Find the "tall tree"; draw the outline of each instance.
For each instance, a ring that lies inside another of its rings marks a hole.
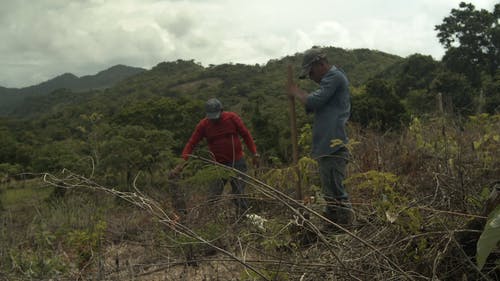
[[[432,81],[434,78],[439,68],[439,63],[433,60],[432,56],[426,56],[419,54],[413,54],[407,58],[403,64],[402,71],[395,83],[395,92],[399,97],[403,98],[407,96],[411,90],[417,90],[422,90],[420,89],[428,90]]]
[[[443,19],[443,23],[434,27],[438,32],[438,37],[440,42],[447,50],[442,62],[451,70],[466,75],[473,86],[481,86],[481,72],[485,72],[493,77],[498,70],[500,60],[499,56],[500,42],[500,28],[499,24],[500,10],[500,4],[496,4],[492,12],[482,9],[477,11],[474,5],[469,3],[461,2],[458,9],[452,9],[451,14]]]
[[[462,115],[467,114],[472,114],[474,110],[472,95],[469,93],[473,92],[470,84],[465,75],[457,73],[445,71],[437,75],[431,86],[433,92],[443,94],[443,100],[444,106],[447,111],[453,110]]]
[[[394,93],[392,85],[388,81],[381,79],[372,79],[366,83],[364,93],[353,95],[352,102],[352,106],[353,110],[352,115],[352,120],[358,122],[364,126],[371,127],[380,130],[386,130],[399,128],[401,124],[406,123],[407,119],[405,110],[398,97]]]

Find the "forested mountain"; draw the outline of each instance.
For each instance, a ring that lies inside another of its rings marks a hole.
[[[287,65],[292,64],[298,71],[302,57],[301,53],[272,60],[264,65],[225,64],[205,67],[193,61],[162,62],[151,69],[129,77],[110,88],[80,92],[64,88],[45,95],[28,96],[12,110],[9,117],[22,119],[46,130],[39,135],[41,136],[52,130],[67,132],[57,138],[73,138],[72,133],[80,124],[82,115],[99,114],[104,120],[121,126],[136,125],[144,127],[171,131],[174,136],[173,149],[178,151],[199,118],[203,117],[202,104],[207,98],[216,96],[222,100],[226,109],[239,112],[250,127],[256,131],[257,142],[282,158],[288,154],[287,141],[288,127],[282,125],[287,124],[287,98],[284,92],[285,77]],[[346,71],[353,86],[358,85],[362,90],[362,85],[372,77],[397,63],[401,63],[405,59],[392,55],[367,49],[353,50],[345,50],[328,46],[325,50],[332,63]],[[67,87],[72,79],[70,75],[64,75],[50,81],[53,85],[57,80]],[[303,110],[298,110],[300,126],[308,121]],[[92,81],[83,76],[79,81],[79,89],[85,89],[83,81]],[[281,139],[286,143],[277,148],[273,140]],[[311,81],[301,81],[306,88],[315,87]],[[95,76],[95,80],[104,81],[103,72]],[[175,122],[176,118],[188,115],[179,122]],[[88,83],[87,88],[97,85]],[[189,111],[181,111],[185,106]],[[47,87],[48,83],[39,86]],[[174,104],[179,105],[169,109]]]
[[[79,128],[89,125],[89,116],[98,117],[100,124],[110,126],[103,134],[101,141],[106,141],[106,134],[117,133],[130,126],[137,126],[141,128],[171,135],[172,139],[168,146],[174,154],[178,154],[196,122],[203,117],[203,102],[210,97],[219,97],[226,109],[238,112],[252,131],[261,150],[272,158],[287,161],[290,156],[290,145],[288,119],[288,99],[284,92],[287,65],[292,64],[298,72],[303,55],[298,53],[293,55],[271,60],[264,65],[227,64],[203,66],[191,60],[181,60],[160,63],[149,70],[117,66],[92,76],[78,78],[67,73],[44,83],[13,92],[10,88],[10,96],[20,94],[24,99],[15,101],[18,107],[10,108],[9,119],[5,120],[6,131],[15,142],[32,143],[29,149],[33,149],[39,144],[47,145],[55,140],[84,140],[91,132],[82,133]],[[396,130],[409,122],[411,116],[426,114],[436,111],[436,96],[439,91],[451,112],[474,112],[477,107],[477,90],[473,89],[464,77],[447,71],[443,65],[429,56],[415,54],[405,58],[367,49],[348,50],[332,47],[324,47],[330,62],[345,71],[350,81],[353,107],[351,122],[378,130]],[[489,109],[495,109],[496,80],[487,80],[483,92]],[[306,128],[311,119],[298,104],[297,123],[299,128]],[[12,154],[23,159],[22,164],[14,159],[8,160],[33,170],[33,154],[21,158],[22,152]],[[306,89],[314,89],[315,85],[310,80],[301,80],[301,85]],[[27,132],[37,136],[34,140],[25,140]],[[115,86],[103,88],[114,80]],[[76,158],[79,153],[73,149],[72,153]],[[52,88],[61,88],[47,94]]]
[[[98,89],[108,88],[128,77],[135,75],[144,71],[142,68],[132,67],[121,65],[116,65],[93,75],[89,75],[78,77],[70,73],[66,73],[49,80],[36,85],[23,88],[8,88],[0,87],[0,116],[15,112],[25,99],[33,97],[38,97],[46,95],[58,89],[67,89],[76,92],[81,92]]]
[[[178,154],[196,122],[203,117],[203,102],[210,97],[217,97],[223,102],[225,109],[238,112],[252,131],[261,150],[275,160],[288,161],[290,154],[290,145],[288,119],[288,99],[284,92],[287,65],[293,65],[298,72],[303,55],[299,53],[271,60],[264,65],[225,64],[204,66],[191,60],[181,60],[160,63],[149,70],[117,66],[92,76],[78,78],[68,73],[39,85],[18,90],[2,89],[13,95],[20,94],[24,99],[15,101],[18,107],[10,108],[9,119],[5,120],[6,131],[15,142],[32,143],[28,151],[40,144],[48,145],[53,140],[84,141],[97,127],[86,128],[84,135],[79,128],[90,126],[88,117],[98,118],[100,124],[109,129],[102,131],[101,141],[107,141],[107,134],[119,134],[131,126],[137,126],[143,130],[153,130],[157,133],[167,133],[172,137],[168,147],[174,155]],[[353,106],[351,121],[365,127],[383,131],[394,130],[407,125],[411,116],[421,116],[435,111],[438,92],[442,97],[444,108],[451,113],[467,114],[477,111],[481,106],[493,113],[498,106],[498,83],[495,78],[485,79],[483,89],[473,88],[465,76],[447,70],[441,62],[433,60],[430,56],[415,54],[405,58],[368,49],[346,50],[333,47],[324,47],[330,62],[345,71],[351,83],[352,102]],[[31,154],[21,158],[22,152],[12,154],[25,160],[10,159],[7,163],[17,163],[26,168],[37,170],[42,167],[31,162],[38,156]],[[306,128],[311,119],[298,104],[297,122],[298,128]],[[317,86],[308,80],[301,80],[302,87],[310,90]],[[34,140],[25,140],[27,132],[37,136]],[[75,158],[81,153],[72,149]],[[105,89],[113,80],[114,86]],[[49,89],[59,88],[47,94]],[[78,143],[84,147],[90,144]]]

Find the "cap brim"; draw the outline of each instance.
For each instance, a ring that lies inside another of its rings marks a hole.
[[[312,66],[307,66],[302,68],[300,73],[299,74],[298,78],[301,79],[306,79],[309,75],[311,67]]]
[[[221,112],[219,111],[215,112],[207,112],[206,114],[206,118],[211,119],[218,119],[220,116]]]

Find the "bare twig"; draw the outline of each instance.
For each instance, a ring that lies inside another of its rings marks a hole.
[[[228,251],[217,246],[202,237],[189,228],[171,218],[167,212],[161,208],[160,204],[144,195],[135,185],[137,177],[134,181],[134,188],[135,192],[124,192],[102,186],[82,176],[75,174],[68,170],[64,170],[63,173],[67,175],[64,179],[60,179],[48,173],[43,174],[43,179],[45,182],[54,186],[59,186],[67,188],[85,188],[105,192],[118,197],[140,208],[145,210],[159,220],[159,222],[165,225],[175,232],[192,239],[194,239],[205,244],[231,258],[255,273],[264,280],[270,280],[258,270],[251,265],[245,262]]]
[[[236,169],[205,158],[194,155],[190,155],[190,157],[208,162],[233,172],[242,177],[245,181],[253,186],[264,194],[278,200],[303,221],[308,222],[309,226],[313,229],[320,239],[324,240],[324,237],[317,227],[304,217],[298,208],[305,210],[326,222],[331,224],[340,229],[345,233],[368,247],[381,256],[399,272],[409,280],[414,280],[409,274],[393,261],[374,246],[342,226],[332,221],[316,211],[303,204],[299,201],[295,200],[286,194],[267,184]],[[337,259],[344,267],[349,272],[347,268],[337,256],[335,255]]]

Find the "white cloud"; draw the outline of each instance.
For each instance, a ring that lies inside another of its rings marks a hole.
[[[259,63],[303,51],[313,45],[332,46],[344,48],[369,48],[404,56],[419,52],[439,59],[444,51],[437,40],[434,28],[461,1],[451,0],[380,1],[356,0],[347,2],[338,0],[318,0],[302,1],[276,0],[272,1],[258,0],[251,1],[233,0],[82,0],[78,1],[52,0],[20,1],[5,1],[0,8],[0,37],[4,40],[0,46],[0,85],[14,87],[33,85],[65,72],[81,75],[92,74],[118,63],[149,68],[160,62],[181,59],[193,59],[205,65],[231,62],[252,64]],[[491,9],[496,1],[492,0],[473,1],[477,8]]]
[[[352,36],[347,28],[340,23],[333,21],[324,21],[326,22],[321,22],[313,29],[311,33],[316,42],[320,44],[317,45],[331,45],[332,43],[338,46],[352,46]]]

